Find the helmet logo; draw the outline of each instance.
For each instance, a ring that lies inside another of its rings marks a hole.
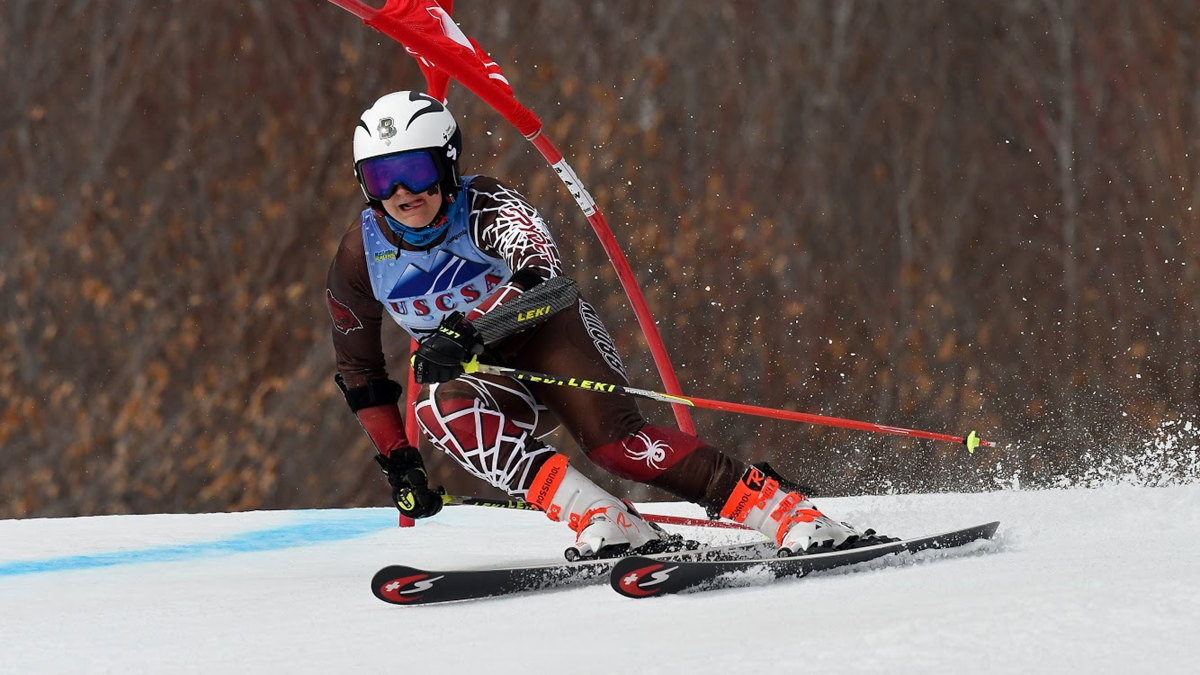
[[[425,114],[436,113],[445,111],[445,107],[440,102],[433,98],[415,91],[409,94],[409,100],[414,103],[419,101],[425,103],[425,106],[417,110],[410,118],[405,128],[411,127],[412,123],[419,117]]]
[[[377,130],[380,140],[387,140],[396,136],[397,132],[393,118],[389,117],[385,117],[380,119]]]

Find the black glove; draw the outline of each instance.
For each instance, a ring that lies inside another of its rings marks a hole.
[[[423,339],[412,359],[414,378],[418,383],[427,384],[446,382],[456,378],[464,373],[463,364],[484,351],[484,344],[476,328],[459,312],[454,312],[444,318],[436,331]]]
[[[380,454],[375,457],[392,488],[392,498],[402,515],[415,519],[429,517],[438,513],[443,505],[444,488],[429,489],[428,480],[421,456],[415,448],[408,447],[392,451],[388,456]]]

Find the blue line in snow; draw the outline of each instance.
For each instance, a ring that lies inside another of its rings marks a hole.
[[[278,550],[351,539],[394,527],[394,518],[390,514],[382,517],[378,514],[366,514],[355,518],[337,517],[320,517],[299,523],[265,530],[252,531],[217,540],[133,550],[7,562],[0,562],[0,578],[29,574],[80,570],[130,564],[182,561],[236,554]]]

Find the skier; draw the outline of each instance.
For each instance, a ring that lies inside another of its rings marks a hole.
[[[326,296],[331,314],[338,373],[334,378],[373,444],[400,513],[412,518],[431,517],[443,507],[442,490],[430,487],[420,453],[407,442],[399,406],[401,386],[389,378],[380,340],[384,312],[420,342],[411,362],[416,381],[425,385],[414,410],[425,437],[475,476],[543,510],[553,520],[567,523],[575,534],[573,557],[588,558],[672,550],[683,544],[645,521],[630,504],[606,492],[578,471],[560,451],[540,440],[562,423],[590,460],[619,477],[652,485],[773,537],[783,555],[863,544],[873,535],[824,516],[805,496],[766,465],[751,466],[684,432],[648,424],[631,398],[466,372],[463,364],[476,356],[483,362],[601,382],[627,379],[613,342],[592,306],[583,299],[539,326],[516,332],[486,346],[471,322],[564,271],[556,246],[540,214],[519,194],[492,176],[460,176],[461,131],[443,103],[422,93],[403,91],[384,95],[363,113],[353,134],[354,171],[367,202],[359,221],[344,235],[328,273]]]

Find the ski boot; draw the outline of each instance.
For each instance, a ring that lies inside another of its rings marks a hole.
[[[576,535],[575,544],[563,553],[568,561],[606,558],[634,554],[648,554],[698,548],[698,543],[685,540],[679,535],[671,535],[644,519],[629,502],[617,499],[596,485],[568,463],[564,455],[556,454],[541,467],[530,488],[527,500],[545,512],[552,521],[566,521]]]
[[[850,524],[833,520],[821,512],[803,494],[781,488],[778,480],[770,477],[753,465],[746,470],[719,515],[757,530],[774,539],[779,548],[778,555],[783,557],[801,554],[809,554],[883,543],[892,539],[877,535],[874,530],[860,531]]]

